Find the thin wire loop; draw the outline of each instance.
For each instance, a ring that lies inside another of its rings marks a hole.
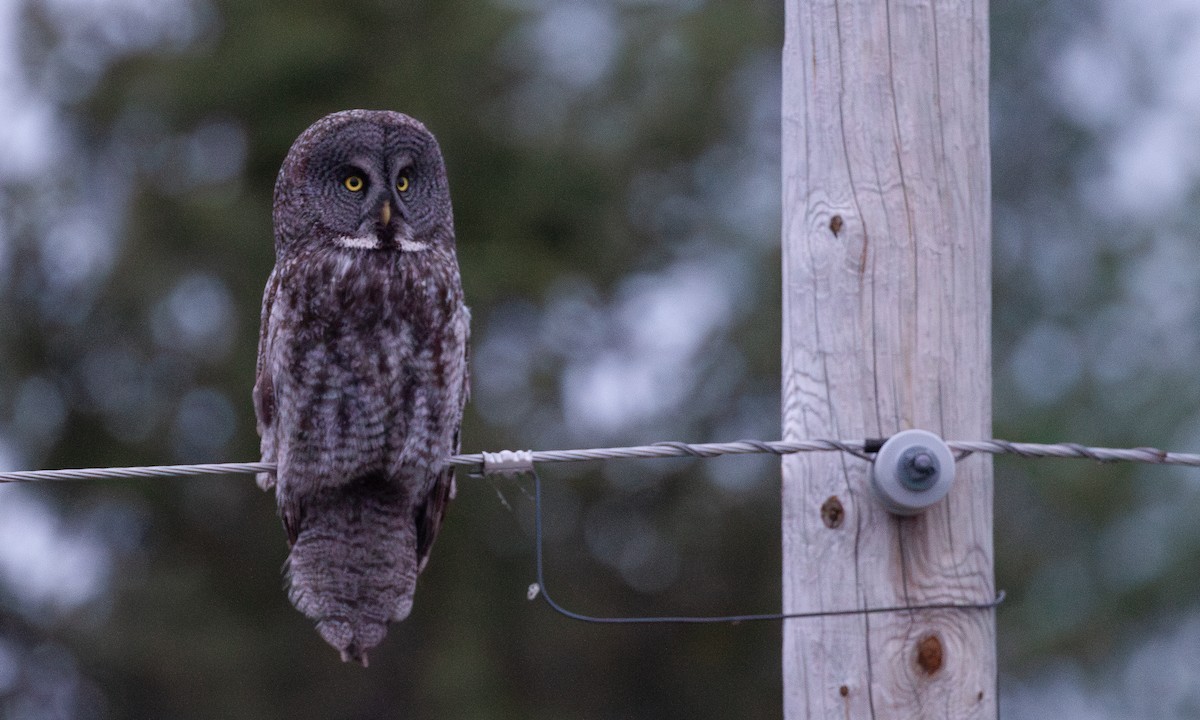
[[[957,603],[951,602],[911,605],[785,613],[744,614],[717,616],[658,616],[600,617],[579,613],[566,608],[553,599],[546,585],[544,567],[544,543],[541,478],[535,467],[531,465],[526,471],[534,479],[536,587],[531,588],[530,600],[540,595],[553,610],[573,620],[598,624],[692,624],[733,623],[764,621],[778,621],[794,619],[933,610],[990,610],[1000,605],[1005,600],[1005,592],[1001,589],[993,600],[981,603]]]

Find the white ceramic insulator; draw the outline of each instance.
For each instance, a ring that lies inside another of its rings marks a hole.
[[[872,470],[872,486],[877,497],[890,512],[900,515],[917,515],[945,497],[953,483],[955,475],[955,459],[947,444],[937,435],[927,431],[914,429],[899,432],[889,438],[883,445],[875,458]],[[929,479],[927,488],[915,488],[904,481],[901,460],[907,450],[923,448],[937,460],[937,472]]]

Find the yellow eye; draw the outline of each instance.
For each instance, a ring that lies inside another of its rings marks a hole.
[[[355,192],[359,192],[364,188],[364,182],[361,176],[355,175],[350,175],[344,179],[343,184],[348,191]]]
[[[407,191],[410,186],[410,182],[407,176],[401,175],[397,181],[396,187],[398,191],[402,193]]]

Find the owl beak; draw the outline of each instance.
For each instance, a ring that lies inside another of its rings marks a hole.
[[[385,202],[382,206],[380,214],[381,226],[386,228],[390,223],[392,213],[391,204],[390,202]]]

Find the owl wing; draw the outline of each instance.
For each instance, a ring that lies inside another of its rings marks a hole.
[[[448,464],[444,470],[439,473],[424,503],[418,506],[416,517],[418,572],[422,571],[428,561],[432,546],[440,530],[449,501],[454,498],[456,491],[453,465]],[[464,306],[461,329],[463,340],[463,348],[461,372],[462,378],[461,383],[457,390],[455,409],[459,418],[454,430],[451,446],[453,454],[458,454],[461,449],[460,431],[461,415],[469,395],[469,349],[466,342],[469,324],[469,312]]]
[[[275,421],[276,407],[275,388],[268,360],[274,335],[274,328],[271,322],[272,311],[280,283],[278,267],[272,271],[268,279],[263,299],[255,384],[253,390],[253,397],[257,423],[257,430],[261,439],[262,462],[276,462],[276,430]],[[274,488],[277,479],[273,473],[257,473],[256,480],[259,487],[265,491]]]
[[[416,520],[418,572],[422,571],[428,561],[433,543],[442,525],[446,508],[454,493],[454,470],[452,465],[440,473],[424,503],[418,507]]]

